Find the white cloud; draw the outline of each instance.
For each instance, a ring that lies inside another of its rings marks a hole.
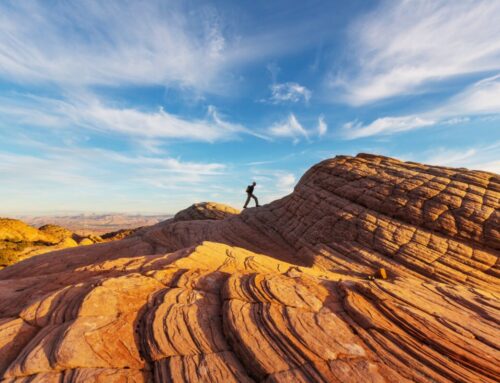
[[[232,138],[236,133],[246,131],[241,125],[233,124],[222,121],[212,109],[208,119],[202,120],[190,119],[184,119],[166,112],[162,108],[153,112],[146,112],[131,108],[125,108],[121,109],[105,106],[99,103],[95,103],[79,110],[79,116],[72,115],[71,118],[78,118],[81,124],[85,125],[98,129],[105,129],[121,133],[135,135],[150,137],[189,139],[203,141],[213,141]]]
[[[302,138],[308,140],[314,135],[320,137],[326,134],[328,128],[323,115],[318,116],[318,123],[317,128],[305,129],[292,112],[285,120],[273,124],[267,131],[268,134],[273,137],[284,138],[291,138],[294,143],[298,143]]]
[[[292,32],[287,24],[265,23],[257,30],[244,23],[238,23],[226,9],[206,4],[172,0],[167,2],[158,0],[124,2],[119,0],[48,3],[42,0],[26,1],[0,1],[0,78],[25,84],[55,84],[64,88],[98,85],[111,86],[134,85],[159,85],[191,90],[196,92],[227,93],[234,89],[240,78],[235,72],[243,65],[299,50],[318,38],[317,26],[308,20],[297,22]],[[282,44],[283,39],[293,39],[294,44]]]
[[[0,151],[0,175],[3,187],[0,191],[0,197],[9,211],[24,212],[44,210],[53,212],[68,209],[78,209],[90,211],[135,211],[145,210],[171,213],[192,203],[191,193],[195,190],[202,190],[201,195],[205,195],[216,189],[212,186],[224,183],[227,178],[227,168],[225,164],[218,163],[186,161],[179,158],[167,157],[146,157],[129,153],[125,154],[109,150],[84,148],[76,146],[64,147],[52,147],[46,144],[36,145],[36,155],[26,155]]]
[[[281,190],[286,190],[291,192],[292,189],[296,182],[296,179],[294,175],[290,173],[286,173],[282,174],[277,175],[277,188]]]
[[[271,77],[272,82],[269,88],[271,92],[271,96],[267,99],[262,99],[258,102],[270,103],[272,104],[295,103],[302,101],[307,104],[312,96],[312,91],[306,87],[296,82],[288,82],[280,83],[277,81],[278,75],[281,69],[275,62],[271,62],[266,67]]]
[[[204,14],[192,12],[186,17],[187,13],[180,3],[170,3],[168,8],[156,2],[127,3],[108,1],[104,2],[59,3],[49,7],[43,2],[16,2],[0,6],[0,75],[22,81],[46,81],[69,85],[116,84],[176,84],[198,88],[204,88],[210,85],[224,62],[225,40],[221,33],[219,25]]]
[[[331,85],[341,89],[347,102],[354,105],[360,105],[399,95],[424,91],[428,84],[456,76],[500,70],[500,22],[500,3],[496,0],[473,0],[451,1],[442,0],[400,1],[388,1],[383,2],[376,10],[366,15],[351,26],[351,41],[355,56],[352,61],[355,65],[354,71],[335,75]]]
[[[443,148],[433,149],[433,154],[426,159],[427,163],[432,164],[443,166],[453,166],[462,165],[465,161],[469,160],[474,157],[477,153],[477,149],[456,150]]]
[[[328,127],[326,123],[323,115],[320,115],[318,119],[318,124],[317,128],[318,134],[320,137],[326,134]]]
[[[4,180],[12,179],[16,182],[31,182],[35,179],[42,181],[74,185],[79,187],[93,179],[97,179],[102,175],[101,170],[107,172],[108,176],[113,172],[112,167],[125,167],[129,173],[127,177],[136,170],[141,174],[152,171],[172,175],[179,174],[193,176],[210,176],[223,174],[226,169],[226,165],[218,163],[206,163],[183,161],[178,158],[166,157],[149,157],[133,155],[125,155],[114,151],[99,149],[89,149],[73,146],[65,148],[59,148],[43,145],[44,150],[43,154],[36,156],[26,155],[4,152],[0,152],[0,173]],[[119,179],[123,175],[117,173],[111,176]],[[106,167],[98,165],[106,163]],[[106,177],[102,181],[107,182]]]
[[[116,152],[99,149],[79,149],[73,148],[69,150],[52,150],[68,155],[71,153],[79,155],[83,158],[89,156],[97,157],[118,163],[144,167],[150,167],[162,172],[186,174],[207,175],[216,175],[221,174],[226,169],[226,165],[218,163],[203,163],[183,161],[177,158],[165,157],[127,156]]]
[[[430,152],[418,158],[419,161],[430,164],[442,166],[455,167],[463,167],[476,170],[480,170],[492,172],[499,174],[500,172],[500,159],[498,155],[500,148],[500,142],[497,142],[490,145],[466,148],[447,148],[441,147],[432,149]]]
[[[471,115],[493,114],[500,113],[500,74],[492,77],[486,78],[468,87],[463,91],[453,97],[442,106],[431,112],[439,115],[452,115],[456,116]]]
[[[209,106],[206,118],[202,119],[187,119],[167,112],[162,108],[152,111],[146,111],[128,107],[116,107],[103,104],[100,100],[92,96],[72,95],[67,100],[38,97],[27,95],[16,95],[12,97],[0,97],[0,112],[5,121],[9,120],[17,124],[32,126],[40,126],[52,128],[71,127],[77,126],[82,128],[103,131],[110,131],[136,137],[141,137],[147,140],[152,138],[173,139],[181,139],[211,142],[231,139],[242,133],[254,134],[241,125],[224,121],[213,106]]]
[[[351,139],[359,138],[378,135],[387,135],[434,125],[439,124],[447,124],[451,125],[459,123],[467,122],[471,116],[489,115],[500,114],[500,75],[484,79],[468,87],[436,108],[425,111],[419,114],[403,116],[390,116],[379,118],[366,125],[358,121],[352,121],[345,124],[343,132],[345,137]]]
[[[308,138],[308,133],[298,121],[294,114],[290,114],[286,120],[275,124],[269,128],[269,134],[276,137],[292,138],[294,142],[298,142],[302,138]]]
[[[65,156],[63,161],[61,156],[57,155],[46,157],[0,152],[0,175],[3,185],[22,189],[27,186],[33,192],[32,185],[41,182],[54,185],[71,187],[77,185],[80,187],[83,185],[90,188],[94,187],[96,183],[92,177],[86,176],[82,170],[85,164],[80,162],[73,156]]]
[[[456,125],[466,123],[470,121],[470,118],[468,117],[452,117],[452,118],[445,120],[440,123],[443,125]]]
[[[406,131],[427,126],[433,125],[437,122],[433,120],[424,119],[416,116],[405,116],[401,117],[385,117],[377,119],[367,125],[364,125],[360,122],[354,120],[343,125],[345,136],[350,139],[361,138],[376,135],[390,134],[398,132]]]
[[[267,70],[268,70],[272,80],[272,83],[276,83],[277,81],[277,77],[281,69],[275,62],[273,62],[266,65]]]
[[[270,102],[275,104],[288,102],[295,103],[302,101],[308,103],[311,97],[312,92],[304,86],[294,82],[288,82],[284,83],[275,83],[270,86],[271,92]]]

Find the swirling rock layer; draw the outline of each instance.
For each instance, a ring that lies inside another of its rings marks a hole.
[[[263,207],[209,220],[174,219],[137,232],[124,240],[40,255],[0,271],[0,375],[3,382],[444,382],[497,382],[500,374],[499,331],[499,200],[500,194],[499,177],[490,173],[427,166],[371,155],[326,160],[307,171],[291,195]],[[387,271],[388,280],[369,279],[382,267]]]

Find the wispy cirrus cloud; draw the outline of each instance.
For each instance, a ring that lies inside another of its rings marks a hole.
[[[295,115],[292,112],[287,118],[272,125],[267,131],[270,136],[280,138],[287,138],[292,139],[294,143],[298,143],[302,139],[309,140],[313,136],[321,137],[326,133],[328,128],[323,115],[318,116],[318,123],[316,128],[307,129],[300,123]]]
[[[285,190],[291,192],[296,182],[296,180],[295,176],[291,173],[284,173],[278,175],[277,184],[278,189],[281,190]]]
[[[35,179],[58,184],[68,184],[79,187],[83,184],[87,184],[92,179],[107,182],[110,176],[114,178],[120,178],[121,174],[113,171],[118,167],[125,167],[129,172],[138,171],[136,177],[143,172],[153,171],[171,176],[178,174],[188,176],[185,180],[195,181],[207,176],[223,175],[227,168],[225,164],[184,161],[179,158],[160,156],[151,157],[140,155],[126,155],[110,150],[72,146],[62,148],[42,144],[43,152],[37,156],[5,152],[0,152],[0,173],[4,180],[14,179],[19,182]],[[106,169],[99,165],[103,163],[109,164]]]
[[[317,130],[318,136],[323,136],[327,133],[328,127],[328,126],[323,115],[320,115],[318,119],[318,123]]]
[[[500,74],[483,79],[471,85],[459,93],[452,97],[441,106],[431,112],[436,115],[453,116],[476,115],[495,114],[500,113]]]
[[[281,68],[274,62],[267,64],[266,68],[270,75],[272,81],[269,87],[271,94],[269,98],[259,100],[259,102],[274,104],[296,103],[301,102],[308,103],[312,96],[312,91],[305,86],[293,81],[287,82],[278,82],[278,75],[281,71]]]
[[[294,114],[290,114],[286,119],[280,122],[274,124],[268,129],[269,134],[276,137],[291,138],[296,142],[297,142],[302,138],[308,139],[309,135],[308,131],[301,125]]]
[[[387,135],[432,126],[438,124],[451,124],[467,122],[470,116],[476,116],[500,114],[500,75],[484,79],[473,84],[435,108],[418,114],[402,116],[388,116],[379,118],[367,124],[355,120],[344,124],[343,129],[344,137],[351,139],[360,138],[378,135]]]
[[[385,117],[379,118],[366,125],[359,121],[351,121],[343,125],[343,132],[346,138],[353,139],[379,135],[387,135],[429,126],[436,124],[436,120],[429,119],[416,116],[403,116],[401,117]]]
[[[163,139],[176,139],[211,142],[233,139],[240,134],[255,134],[240,124],[228,122],[221,117],[215,107],[209,106],[205,117],[200,119],[192,118],[185,118],[169,113],[160,107],[155,110],[143,110],[131,107],[122,107],[105,104],[99,99],[91,95],[74,95],[61,99],[50,98],[30,95],[16,94],[15,97],[0,97],[1,104],[0,109],[4,122],[10,121],[14,123],[29,126],[40,126],[49,128],[76,127],[98,131],[106,131],[146,139],[156,138]]]
[[[500,173],[500,159],[498,155],[500,148],[500,141],[487,145],[483,145],[474,147],[456,148],[450,148],[442,147],[434,148],[427,153],[423,153],[417,160],[427,163],[440,166],[459,167],[465,167],[471,169]]]
[[[0,76],[22,82],[46,82],[72,86],[79,85],[176,84],[198,88],[207,88],[223,67],[227,42],[216,17],[206,12],[191,12],[180,2],[169,3],[168,7],[158,2],[75,2],[54,3],[48,8],[44,2],[13,2],[5,1],[0,6]]]
[[[318,39],[317,25],[307,20],[296,20],[293,31],[284,23],[263,23],[258,30],[254,27],[235,22],[227,15],[232,12],[215,4],[178,1],[123,1],[118,0],[73,2],[54,2],[49,5],[44,1],[17,1],[8,0],[0,2],[0,78],[23,84],[48,84],[62,87],[119,86],[166,86],[197,91],[202,93],[223,94],[229,92],[240,77],[237,73],[242,66],[279,55],[299,50]],[[294,38],[294,44],[282,44],[284,38]]]
[[[56,147],[42,143],[35,145],[37,154],[25,154],[0,151],[0,175],[3,187],[0,191],[4,211],[20,213],[47,209],[50,203],[55,211],[78,207],[78,209],[96,211],[123,211],[134,212],[143,209],[172,213],[192,203],[193,193],[202,184],[205,191],[217,190],[211,186],[223,183],[227,176],[227,166],[223,163],[187,161],[177,157],[159,156],[151,157],[121,153],[110,150],[74,146]],[[154,204],[151,204],[151,195],[155,195]],[[101,198],[112,195],[111,199]],[[37,193],[32,193],[35,186]],[[46,201],[40,205],[40,200]]]
[[[74,157],[70,156],[64,157],[64,161],[61,161],[62,157],[58,155],[44,156],[37,156],[26,154],[0,152],[0,175],[5,186],[10,188],[15,187],[21,189],[34,183],[32,182],[43,182],[47,184],[57,185],[58,187],[65,186],[85,185],[91,189],[96,184],[95,179],[86,175],[82,170],[85,164],[80,162]],[[94,177],[97,177],[98,172],[94,172]]]
[[[361,105],[396,96],[422,92],[431,83],[462,75],[500,70],[500,24],[497,19],[500,12],[500,3],[495,0],[465,0],[461,1],[431,0],[413,1],[383,1],[379,7],[362,17],[351,26],[350,40],[352,45],[354,69],[337,73],[331,77],[331,86],[341,92],[345,101],[353,105]]]
[[[270,86],[271,96],[269,102],[277,104],[282,103],[296,103],[302,101],[305,103],[308,103],[313,93],[306,87],[295,82],[287,82],[285,83],[275,83]]]

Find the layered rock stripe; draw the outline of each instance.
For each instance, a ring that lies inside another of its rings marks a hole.
[[[355,157],[340,156],[315,165],[302,178],[292,194],[263,207],[247,209],[240,214],[220,208],[191,207],[177,216],[119,241],[75,248],[37,256],[0,271],[0,382],[406,382],[499,382],[499,263],[500,237],[499,210],[500,184],[498,174],[401,162],[385,157],[362,154]],[[387,271],[388,280],[370,279],[381,267]]]

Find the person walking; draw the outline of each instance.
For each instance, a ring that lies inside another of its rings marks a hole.
[[[258,199],[256,197],[253,193],[254,189],[256,185],[256,182],[254,182],[250,185],[248,185],[246,189],[247,197],[246,201],[243,208],[245,209],[250,201],[251,198],[255,199],[256,207],[259,207]]]

